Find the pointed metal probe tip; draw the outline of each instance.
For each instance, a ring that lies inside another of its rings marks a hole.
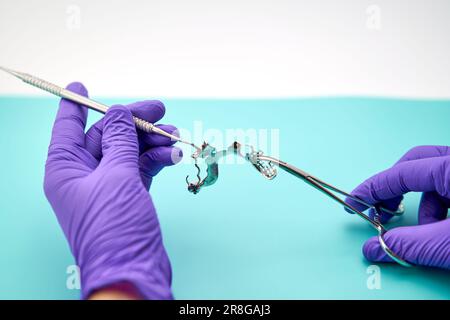
[[[7,68],[0,66],[0,70],[1,70],[5,72],[10,74],[19,78],[21,77],[21,73]]]

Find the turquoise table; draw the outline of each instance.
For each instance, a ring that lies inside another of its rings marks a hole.
[[[308,186],[282,172],[274,181],[266,181],[248,165],[226,165],[221,168],[221,177],[217,184],[195,196],[186,191],[185,176],[194,172],[190,165],[182,164],[163,171],[155,180],[151,190],[161,221],[164,239],[173,267],[173,290],[178,299],[303,299],[450,299],[450,273],[442,271],[417,268],[407,269],[394,265],[381,265],[381,289],[370,290],[367,285],[369,263],[362,258],[361,247],[364,241],[375,234],[369,225],[355,216],[347,214],[342,208]],[[194,120],[201,120],[205,129],[249,128],[260,129],[280,128],[280,157],[321,178],[349,191],[369,176],[390,166],[411,147],[424,144],[450,145],[450,101],[415,101],[362,98],[325,98],[319,99],[264,100],[166,100],[167,111],[165,122],[192,130]],[[1,175],[0,186],[0,299],[78,299],[80,290],[67,289],[67,269],[74,261],[53,213],[43,194],[42,185],[47,147],[58,100],[53,98],[1,97],[0,102],[0,171]],[[407,214],[393,225],[415,225],[419,194],[409,194],[405,200]],[[98,99],[107,103],[130,102],[136,99]],[[100,117],[91,113],[90,123]]]

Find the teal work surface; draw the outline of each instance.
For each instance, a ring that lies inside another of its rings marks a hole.
[[[376,233],[365,221],[345,212],[341,207],[299,180],[281,171],[273,181],[264,180],[249,164],[223,165],[219,182],[195,195],[186,192],[185,175],[195,173],[191,164],[182,163],[160,173],[153,183],[151,191],[161,222],[164,240],[173,268],[173,289],[176,299],[396,299],[450,299],[450,274],[444,271],[419,268],[406,269],[397,265],[380,265],[380,288],[370,287],[372,265],[362,257],[361,248],[364,241]],[[279,154],[281,158],[324,180],[349,191],[369,176],[390,166],[405,152],[412,147],[425,144],[450,145],[450,101],[415,101],[363,98],[324,98],[320,99],[255,100],[165,100],[167,111],[164,121],[192,131],[196,121],[202,121],[203,129],[279,129]],[[58,101],[54,98],[2,97],[0,101],[0,170],[1,174],[0,187],[0,298],[47,299],[79,299],[79,290],[67,285],[74,262],[62,232],[43,192],[42,185],[47,148]],[[411,225],[417,223],[418,194],[410,194],[405,197],[406,214],[392,225]],[[129,103],[135,99],[98,99],[107,103]],[[100,115],[91,112],[89,122],[99,119]]]

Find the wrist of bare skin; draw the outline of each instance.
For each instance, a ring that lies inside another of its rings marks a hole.
[[[110,285],[106,286],[97,290],[90,295],[88,299],[91,300],[139,300],[143,299],[141,295],[134,285],[128,282],[120,282]]]

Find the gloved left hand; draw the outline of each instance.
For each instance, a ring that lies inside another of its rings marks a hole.
[[[132,284],[142,298],[153,299],[172,299],[171,287],[171,269],[169,260],[162,241],[161,231],[153,202],[148,190],[153,176],[165,166],[174,164],[181,159],[181,150],[171,146],[170,139],[152,134],[140,133],[139,140],[131,113],[150,122],[157,122],[164,115],[164,106],[159,101],[147,101],[126,106],[114,106],[110,108],[103,119],[96,124],[85,134],[84,132],[87,116],[87,108],[63,99],[55,121],[46,166],[44,190],[62,228],[81,272],[82,296],[86,299],[95,291],[111,285],[122,283]],[[72,83],[68,89],[87,97],[87,91],[81,83]],[[172,133],[176,128],[166,125],[163,129]]]

